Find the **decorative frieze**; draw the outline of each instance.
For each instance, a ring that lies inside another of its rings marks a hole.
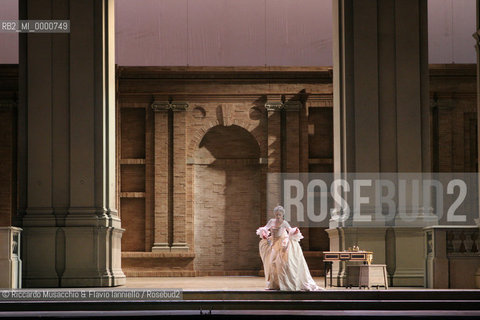
[[[479,232],[477,228],[466,228],[459,227],[447,230],[447,254],[452,255],[463,255],[467,256],[472,255],[479,255],[479,247],[480,243]],[[473,245],[475,242],[475,246]]]
[[[302,107],[302,103],[300,101],[296,100],[292,100],[290,101],[285,101],[287,102],[279,101],[268,101],[265,103],[265,107],[267,111],[269,111],[274,112],[283,110],[288,111],[300,111]]]
[[[171,104],[167,101],[163,101],[165,102],[153,102],[151,106],[153,111],[158,112],[167,111],[171,109]]]

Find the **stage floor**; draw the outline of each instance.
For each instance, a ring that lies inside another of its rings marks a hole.
[[[200,290],[204,291],[215,290],[240,291],[265,291],[265,281],[264,277],[248,276],[205,276],[203,277],[127,277],[125,288],[177,288],[185,290]],[[422,287],[391,287],[387,290],[426,290]],[[314,277],[315,282],[322,287],[324,286],[324,277]],[[346,287],[329,287],[328,290],[346,290]],[[358,290],[358,288],[354,289],[347,289],[350,290]],[[382,287],[378,290],[384,290]]]
[[[265,287],[265,277],[247,276],[204,276],[202,277],[127,277],[127,279],[125,287],[130,288],[180,288],[184,290],[223,290],[246,291],[263,291]],[[320,278],[314,278],[316,282],[323,285],[324,277]]]

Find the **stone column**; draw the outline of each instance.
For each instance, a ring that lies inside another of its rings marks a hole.
[[[21,0],[20,5],[20,19],[65,19],[71,21],[71,34],[22,34],[20,41],[20,98],[19,123],[25,124],[19,128],[19,172],[20,189],[25,191],[19,194],[20,209],[24,215],[23,221],[24,235],[23,240],[24,284],[29,287],[117,286],[125,283],[125,276],[121,269],[121,239],[122,231],[119,216],[115,208],[115,106],[114,31],[114,4],[112,0],[43,0],[35,1]]]
[[[473,35],[476,41],[475,45],[477,56],[477,127],[480,128],[480,0],[476,0],[476,31]],[[480,266],[476,272],[475,276],[476,280],[476,288],[480,288]],[[477,143],[480,147],[480,130],[477,129]],[[480,228],[480,216],[477,221],[477,224]],[[478,182],[480,186],[480,176]],[[477,148],[479,153],[480,155],[480,149]]]
[[[427,33],[427,0],[371,0],[365,1],[335,0],[333,4],[334,42],[333,48],[334,54],[334,172],[343,176],[357,172],[379,173],[384,172],[428,172],[430,168]],[[414,251],[414,258],[404,242],[396,241],[395,261],[409,260],[424,261],[423,252]],[[402,285],[418,285],[418,279],[423,276],[423,269],[418,269],[414,274],[397,266],[394,272],[402,275],[411,274],[410,278],[402,276]],[[417,246],[423,248],[423,237],[415,236]],[[417,235],[416,228],[412,226],[411,234],[402,229],[401,234]],[[362,240],[359,233],[358,242],[362,250]],[[344,247],[350,247],[354,243],[345,243]],[[385,256],[385,252],[377,252],[376,255]],[[332,248],[340,246],[331,244]],[[380,237],[378,241],[386,241]]]
[[[477,55],[477,66],[476,64],[477,70],[477,128],[480,128],[480,0],[476,0],[476,31],[473,35],[475,42],[475,47]],[[477,143],[480,147],[480,130],[477,130]],[[477,223],[480,227],[480,217],[477,221]],[[480,149],[477,148],[479,153],[480,155]],[[479,270],[479,278],[480,276],[480,268]],[[480,176],[479,178],[479,185],[480,183]],[[480,286],[480,281],[479,284]]]
[[[477,127],[480,128],[480,72],[480,0],[476,0],[476,31],[473,35],[474,38],[476,42],[475,45],[477,56],[477,121]],[[477,141],[480,146],[480,130],[478,130],[477,133]],[[479,151],[480,153],[480,148]]]
[[[335,0],[334,5],[334,88],[335,172],[420,172],[430,170],[429,139],[428,63],[427,54],[427,9],[425,0],[386,0],[382,1],[374,0],[367,1]]]
[[[12,93],[12,97],[2,97],[0,94],[0,288],[21,288],[21,277],[20,238],[21,228],[15,227],[18,223],[18,219],[16,215],[16,167],[15,163],[16,155],[16,120],[17,106]],[[5,84],[7,80],[2,79]]]
[[[285,135],[285,154],[284,158],[285,166],[285,171],[289,174],[289,178],[304,179],[306,177],[296,173],[302,173],[300,160],[301,156],[300,151],[301,147],[301,133],[300,114],[303,110],[301,101],[291,99],[285,102],[283,109],[285,110],[285,121],[284,125]],[[301,243],[303,250],[309,250],[309,234],[308,221],[305,221],[305,223],[301,225],[301,232],[305,239]],[[306,208],[306,200],[304,203],[304,208]],[[308,184],[308,180],[305,184],[304,185]],[[295,227],[297,226],[294,222]]]
[[[14,225],[19,221],[14,221],[16,209],[16,174],[15,176],[16,168],[16,131],[17,109],[17,103],[12,99],[3,99],[0,95],[0,227],[6,227]]]
[[[286,118],[285,130],[286,132],[285,142],[286,146],[285,165],[286,172],[293,173],[298,173],[300,169],[300,113],[302,109],[302,104],[298,101],[289,101],[285,103],[284,108],[286,112],[285,118]]]
[[[153,224],[154,232],[154,241],[152,251],[170,251],[169,236],[170,225],[169,216],[169,162],[169,114],[170,106],[168,102],[156,102],[151,105],[154,111],[154,201],[154,220]]]
[[[419,227],[415,228],[411,227],[394,227],[395,237],[395,248],[396,252],[395,267],[395,271],[392,278],[392,286],[417,286],[421,287],[425,285],[425,261],[426,255],[424,242],[425,238],[423,228]],[[438,270],[435,272],[443,272],[443,270]]]
[[[186,168],[187,164],[186,157],[187,146],[186,135],[187,126],[186,121],[186,111],[188,107],[188,103],[182,103],[176,102],[171,104],[173,113],[173,184],[173,234],[172,251],[181,251],[188,250],[188,246],[186,240]]]

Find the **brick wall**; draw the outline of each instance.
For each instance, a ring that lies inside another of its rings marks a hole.
[[[254,232],[255,228],[267,221],[267,214],[277,202],[267,203],[267,189],[272,190],[271,186],[264,188],[268,173],[285,171],[296,172],[331,172],[333,168],[332,86],[330,74],[327,69],[312,68],[308,70],[247,68],[242,70],[235,68],[163,68],[158,69],[122,68],[122,75],[119,80],[119,108],[143,107],[151,117],[151,122],[146,124],[146,139],[151,138],[146,147],[145,206],[138,206],[137,213],[145,216],[145,237],[137,235],[146,242],[144,255],[132,258],[131,253],[125,253],[125,260],[134,275],[180,275],[223,274],[235,271],[252,274],[261,267],[258,251],[258,239]],[[436,116],[432,112],[432,128],[436,125],[436,134],[432,135],[437,152],[432,160],[440,171],[459,170],[476,171],[476,139],[475,68],[471,66],[431,66],[432,104],[435,96],[438,107]],[[305,236],[302,247],[316,252],[306,252],[307,262],[319,270],[319,251],[327,250],[329,245],[328,236],[322,228],[306,228],[301,231]],[[167,114],[153,113],[150,108],[151,101],[169,101],[187,101],[190,107],[182,113],[183,117],[173,118],[173,128],[168,127]],[[267,102],[276,102],[286,98],[287,102],[301,100],[302,104],[298,111],[279,112],[264,109]],[[176,238],[186,242],[187,252],[175,252],[176,248],[172,245]],[[151,252],[156,240],[167,244],[166,252]],[[173,150],[168,138],[173,131]],[[130,221],[126,218],[123,225],[128,230]],[[170,150],[174,153],[170,165],[168,159]],[[267,160],[259,165],[259,158]],[[153,168],[149,176],[149,162]],[[129,179],[127,174],[119,179]]]
[[[260,224],[260,193],[261,183],[260,179],[259,146],[251,134],[238,126],[217,126],[207,131],[194,158],[194,191],[193,195],[194,209],[194,225],[195,269],[207,271],[242,270],[259,270],[261,263],[258,253],[258,240],[255,236],[255,231]]]

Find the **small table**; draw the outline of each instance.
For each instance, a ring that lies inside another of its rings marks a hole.
[[[332,266],[334,261],[362,261],[366,264],[370,264],[373,258],[373,252],[367,251],[328,251],[323,253],[324,255],[325,282],[325,289],[327,286],[327,276],[330,271],[330,286],[332,286]]]

